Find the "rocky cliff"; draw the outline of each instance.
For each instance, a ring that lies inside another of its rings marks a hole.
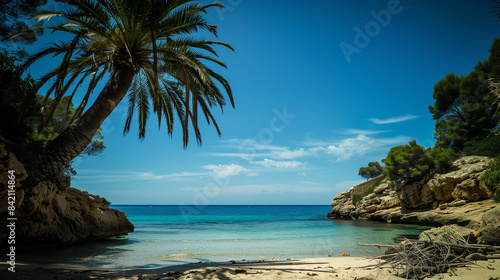
[[[70,178],[66,177],[56,182],[48,181],[41,182],[34,185],[25,184],[28,175],[22,163],[18,161],[13,153],[7,151],[4,144],[0,143],[0,172],[1,176],[0,207],[1,233],[8,229],[4,223],[8,222],[7,218],[15,217],[15,233],[16,245],[20,247],[30,247],[51,246],[72,243],[85,240],[105,238],[106,237],[126,234],[133,231],[134,227],[127,218],[123,212],[109,208],[110,202],[103,198],[70,187]],[[9,191],[8,170],[14,170],[15,194]],[[15,209],[12,217],[10,210],[14,209],[14,205]],[[8,196],[15,197],[15,202],[11,197],[8,201]]]
[[[333,208],[327,217],[334,218],[365,219],[398,223],[404,223],[425,224],[439,226],[450,224],[455,224],[468,227],[475,230],[478,242],[487,243],[500,243],[500,207],[491,199],[493,192],[484,182],[481,177],[488,166],[490,159],[486,157],[468,156],[456,160],[453,164],[450,172],[443,174],[437,174],[426,180],[398,186],[380,176],[335,196],[331,204]]]

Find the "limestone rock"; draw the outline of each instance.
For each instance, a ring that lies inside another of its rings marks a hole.
[[[480,221],[471,226],[477,231],[478,241],[481,243],[493,244],[500,245],[500,205],[488,211],[481,217]]]
[[[420,208],[427,207],[435,201],[433,192],[431,190],[428,185],[425,181],[422,181],[402,186],[400,191],[398,195],[402,205],[403,206],[410,209]]]
[[[441,242],[453,244],[458,244],[457,240],[465,240],[473,242],[477,241],[476,240],[475,235],[473,230],[471,229],[455,225],[446,225],[444,226],[430,229],[423,232],[419,235],[419,241],[426,241]]]
[[[133,231],[134,227],[123,212],[109,208],[110,202],[96,195],[92,195],[70,187],[70,177],[62,178],[56,182],[45,181],[34,184],[26,181],[28,175],[23,165],[16,158],[13,153],[6,151],[4,144],[0,143],[0,173],[5,174],[5,170],[16,170],[16,180],[15,196],[16,194],[15,215],[21,222],[16,224],[16,241],[24,247],[31,247],[50,246],[73,243],[84,240],[97,239],[113,236],[126,234]],[[0,204],[0,220],[6,221],[8,213],[7,204]],[[7,201],[6,197],[8,196],[7,188],[3,188],[0,192],[0,201]]]
[[[458,184],[470,178],[478,178],[481,173],[487,168],[491,159],[487,157],[475,156],[468,156],[457,159],[452,165],[452,171],[444,174],[436,174],[432,179],[427,182],[430,189],[434,194],[435,200],[442,201],[448,201],[454,198],[452,194]]]
[[[492,198],[493,194],[492,190],[488,188],[484,182],[478,178],[469,178],[456,185],[456,186],[452,194],[453,198],[458,199],[469,201],[479,201],[477,200]]]
[[[378,210],[380,210],[397,207],[400,206],[400,201],[397,197],[391,196],[388,196],[381,198],[381,202],[379,206],[378,205]]]
[[[464,205],[468,202],[464,200],[456,200],[448,204],[447,205],[451,207],[459,207]]]

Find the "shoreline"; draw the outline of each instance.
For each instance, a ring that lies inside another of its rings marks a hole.
[[[51,279],[66,279],[70,280],[91,279],[114,279],[127,280],[150,279],[178,279],[182,280],[213,279],[318,279],[363,279],[368,280],[383,279],[392,280],[403,279],[392,274],[390,268],[380,268],[376,266],[381,262],[377,258],[355,257],[330,257],[328,258],[314,258],[279,260],[253,261],[209,263],[194,263],[147,269],[88,270],[88,268],[76,269],[65,268],[63,264],[52,265],[52,268],[43,268],[36,264],[17,264],[15,273],[7,271],[7,266],[4,262],[0,266],[0,278],[7,279],[38,279],[42,280]],[[495,279],[500,275],[500,260],[478,261],[466,266],[457,268],[455,276],[449,273],[436,275],[426,279],[468,279],[472,280]]]

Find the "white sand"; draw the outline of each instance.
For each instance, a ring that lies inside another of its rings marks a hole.
[[[153,269],[129,270],[112,270],[108,271],[96,270],[73,270],[67,269],[62,265],[57,268],[37,268],[32,265],[15,267],[19,271],[15,273],[7,272],[5,264],[0,265],[0,279],[41,279],[119,279],[128,280],[151,279],[166,279],[195,280],[208,279],[212,280],[245,279],[345,279],[370,280],[383,279],[390,280],[403,279],[393,275],[389,268],[382,269],[372,267],[379,261],[365,258],[351,257],[334,257],[332,258],[315,258],[296,260],[278,260],[259,262],[224,263],[210,264],[190,264]],[[488,280],[492,278],[500,277],[500,260],[491,260],[487,261],[479,261],[474,265],[460,268],[456,271],[457,275],[443,274],[437,275],[429,279],[447,279]]]

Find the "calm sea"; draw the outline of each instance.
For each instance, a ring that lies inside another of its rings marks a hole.
[[[336,256],[340,253],[346,252],[353,256],[373,256],[384,252],[376,248],[358,246],[357,243],[372,244],[393,244],[406,237],[414,237],[427,228],[421,226],[392,224],[363,221],[330,220],[325,217],[330,210],[329,206],[203,206],[113,205],[113,208],[124,211],[129,219],[135,226],[135,231],[124,237],[100,241],[83,243],[59,248],[20,253],[19,259],[43,264],[62,263],[103,269],[116,268],[137,268],[154,267],[196,262],[215,262],[233,260],[261,260]]]

